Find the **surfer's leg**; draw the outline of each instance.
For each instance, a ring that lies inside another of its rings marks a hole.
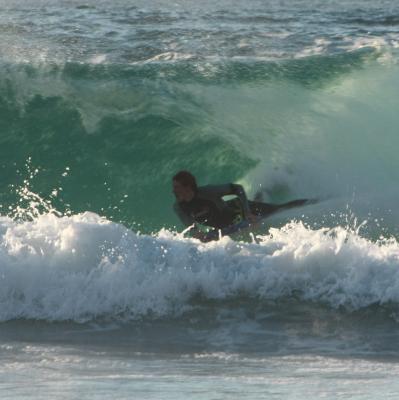
[[[295,200],[282,204],[279,205],[280,208],[287,209],[304,205],[310,202],[309,199],[297,199],[299,200]]]
[[[251,211],[254,215],[262,217],[266,217],[278,211],[302,206],[310,202],[308,199],[300,199],[296,200],[281,204],[273,204],[253,201],[249,201],[249,206]]]
[[[278,205],[277,205],[266,203],[255,201],[248,201],[249,207],[252,213],[253,214],[260,217],[265,217],[277,211],[278,211]]]

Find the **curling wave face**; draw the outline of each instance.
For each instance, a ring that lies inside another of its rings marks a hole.
[[[384,61],[379,58],[382,53],[370,50],[331,57],[320,57],[276,63],[226,63],[204,71],[191,63],[139,66],[93,66],[74,64],[39,67],[20,65],[3,65],[4,78],[0,82],[1,147],[2,171],[0,185],[5,188],[21,185],[26,176],[24,165],[29,157],[33,168],[41,170],[31,181],[32,190],[47,197],[57,188],[61,201],[54,205],[62,212],[69,208],[74,214],[90,210],[131,227],[132,222],[142,223],[141,230],[149,233],[178,223],[172,211],[171,177],[179,169],[190,168],[202,183],[219,183],[239,180],[253,194],[263,187],[266,201],[282,202],[300,197],[325,199],[340,196],[348,205],[353,199],[368,202],[374,218],[388,218],[388,210],[395,212],[395,172],[398,168],[396,152],[398,117],[396,111],[398,78],[396,60]],[[12,190],[4,190],[0,195],[3,210],[13,206],[20,201]],[[363,219],[369,218],[365,206],[358,215]],[[387,234],[397,234],[393,225]]]

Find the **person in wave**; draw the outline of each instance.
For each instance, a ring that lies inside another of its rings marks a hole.
[[[232,183],[217,185],[198,186],[195,178],[189,171],[180,171],[173,178],[173,190],[176,200],[174,206],[174,210],[183,224],[187,227],[194,225],[189,232],[192,236],[202,240],[205,236],[196,226],[196,224],[204,225],[216,229],[221,229],[229,227],[244,220],[254,223],[260,218],[264,218],[279,210],[290,208],[303,205],[309,201],[305,199],[295,200],[290,202],[278,205],[265,203],[257,201],[249,201],[242,186],[238,184]],[[236,197],[227,201],[222,198],[233,194]]]

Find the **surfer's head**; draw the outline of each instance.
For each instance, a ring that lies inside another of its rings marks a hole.
[[[173,191],[178,202],[187,202],[192,200],[195,195],[197,191],[197,185],[195,177],[191,173],[187,171],[182,170],[177,173],[173,178]]]

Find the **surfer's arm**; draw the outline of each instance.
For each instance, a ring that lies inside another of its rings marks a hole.
[[[178,203],[175,203],[173,207],[173,208],[175,212],[179,218],[183,225],[187,227],[194,224],[195,222],[194,218],[188,214],[184,212],[183,211],[179,205]]]
[[[193,217],[183,212],[183,210],[179,207],[178,203],[175,203],[173,208],[175,212],[184,226],[188,228],[191,226],[191,228],[187,230],[186,229],[183,233],[187,234],[187,233],[191,236],[195,237],[199,234],[200,230],[196,227],[196,222]]]
[[[251,218],[252,214],[250,210],[248,200],[244,189],[240,184],[229,183],[231,184],[215,185],[209,185],[204,188],[213,195],[218,198],[221,198],[225,196],[232,195],[237,196],[241,203],[243,210],[245,219]]]
[[[248,200],[244,189],[241,185],[237,184],[230,184],[232,192],[238,197],[241,203],[243,208],[244,216],[247,220],[249,218],[253,215],[252,214],[250,210]]]

